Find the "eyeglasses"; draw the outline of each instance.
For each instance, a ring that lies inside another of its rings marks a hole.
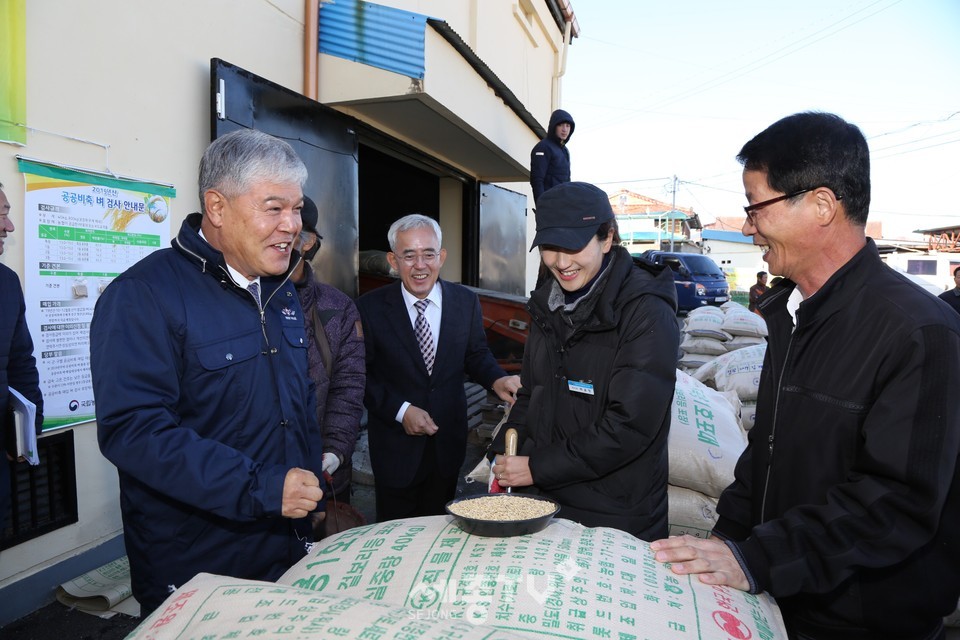
[[[748,220],[749,220],[752,225],[754,222],[754,212],[764,208],[772,204],[793,198],[808,192],[813,191],[817,187],[810,187],[777,197],[746,206],[743,208]]]
[[[398,256],[407,266],[412,266],[421,262],[424,264],[430,264],[436,261],[439,253],[431,251],[427,251],[419,254],[415,254],[411,253]]]

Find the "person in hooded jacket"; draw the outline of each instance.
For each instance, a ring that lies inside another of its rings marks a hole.
[[[360,315],[352,299],[336,288],[320,281],[310,263],[320,249],[322,237],[318,231],[319,211],[313,200],[305,196],[301,213],[302,230],[294,246],[303,256],[291,276],[304,311],[309,373],[316,386],[317,414],[323,437],[323,472],[331,476],[329,497],[340,503],[349,504],[351,496],[352,458],[360,430],[365,387],[365,349]]]
[[[547,130],[547,136],[535,145],[531,152],[530,175],[530,182],[533,192],[535,206],[538,202],[543,192],[561,183],[569,182],[571,178],[570,155],[567,146],[575,128],[574,120],[568,112],[558,109],[552,113]]]
[[[294,241],[301,228],[302,187],[308,175],[305,166],[288,143],[255,130],[241,129],[214,140],[203,154],[199,175],[201,212],[188,215],[170,248],[153,252],[111,282],[97,301],[90,330],[91,367],[100,450],[118,468],[125,547],[130,563],[132,589],[144,616],[159,607],[170,592],[201,572],[273,582],[306,553],[313,534],[307,516],[321,504],[322,439],[315,411],[315,393],[307,371],[307,343],[301,306],[290,277]]]
[[[516,456],[496,455],[492,471],[501,486],[547,496],[560,504],[559,516],[593,527],[603,526],[621,529],[647,541],[667,534],[668,435],[679,345],[676,292],[671,269],[635,259],[620,245],[614,215],[605,192],[585,182],[568,182],[544,192],[536,212],[536,234],[533,243],[553,278],[533,292],[528,305],[532,321],[521,370],[521,387],[514,405],[491,450],[503,451],[504,433],[511,427],[518,430],[518,451]]]

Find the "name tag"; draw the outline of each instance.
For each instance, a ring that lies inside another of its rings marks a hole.
[[[590,396],[594,395],[594,387],[592,383],[580,381],[568,380],[568,387],[571,392],[585,394]]]

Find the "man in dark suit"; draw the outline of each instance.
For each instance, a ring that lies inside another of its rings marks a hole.
[[[519,376],[508,376],[497,364],[486,343],[478,297],[466,287],[437,279],[446,256],[438,223],[429,217],[414,213],[395,222],[388,231],[390,265],[400,274],[400,281],[368,292],[357,300],[365,334],[367,373],[365,404],[368,410],[368,433],[371,462],[375,479],[377,519],[381,521],[410,517],[443,514],[445,504],[455,496],[458,474],[465,457],[467,431],[464,377],[468,376],[511,404],[519,385]]]
[[[17,455],[14,433],[12,416],[8,416],[9,396],[9,387],[12,387],[37,406],[35,426],[36,434],[40,434],[43,421],[43,401],[39,385],[39,376],[33,352],[34,346],[26,323],[24,298],[16,272],[0,263],[0,538],[4,531],[11,500],[11,475],[16,472],[13,465]],[[8,234],[16,229],[8,217],[11,207],[0,183],[0,254],[4,253],[4,242]],[[8,443],[13,445],[8,449]]]

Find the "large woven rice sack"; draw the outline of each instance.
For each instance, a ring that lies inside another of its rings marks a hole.
[[[757,407],[756,403],[743,403],[741,407],[741,427],[746,431],[752,429],[756,422],[756,413]]]
[[[691,375],[706,364],[713,361],[717,356],[714,355],[681,353],[681,356],[678,361],[678,368]]]
[[[669,466],[669,484],[691,489],[715,498],[733,481],[736,462],[746,446],[746,436],[739,423],[738,408],[734,408],[722,393],[708,387],[682,371],[678,370],[674,396],[671,411],[671,425],[668,444]]]
[[[527,638],[646,638],[651,640],[728,639],[730,628],[745,633],[739,637],[786,639],[778,607],[768,595],[755,596],[729,588],[707,586],[694,577],[674,575],[667,566],[655,561],[647,543],[614,528],[588,528],[564,519],[555,519],[540,533],[508,538],[490,538],[466,534],[446,515],[385,522],[351,530],[324,541],[277,581],[324,595],[333,594],[391,605],[421,617],[465,621],[489,626]]]
[[[756,402],[759,383],[766,347],[765,343],[736,350],[718,357],[706,363],[692,375],[695,379],[719,391],[734,391],[743,403]]]
[[[767,336],[767,328],[765,320],[760,316],[745,309],[741,308],[732,308],[725,311],[724,320],[721,326],[722,330],[733,336],[744,336],[763,337]]]
[[[700,306],[688,312],[687,318],[695,317],[702,314],[712,314],[721,317],[724,315],[724,311],[722,307],[710,306]]]
[[[681,350],[686,353],[704,354],[711,356],[717,356],[724,355],[729,352],[723,341],[715,338],[696,336],[688,334],[683,334],[680,346]]]
[[[360,597],[347,597],[333,592],[323,593],[266,582],[252,581],[201,573],[171,594],[164,603],[128,636],[127,640],[201,639],[244,638],[371,638],[452,638],[476,640],[517,640],[523,637],[485,625],[428,615],[419,615],[423,611],[369,601]]]
[[[733,351],[748,347],[766,344],[766,338],[755,336],[735,336],[730,340],[723,343],[727,351]]]
[[[718,311],[718,313],[706,313],[692,314],[687,317],[684,322],[683,331],[686,335],[698,337],[707,337],[722,341],[726,341],[732,339],[731,335],[722,329],[724,318],[723,313]]]
[[[717,499],[686,488],[668,485],[668,519],[669,535],[674,536],[687,534],[699,538],[707,538],[717,520],[718,516],[716,512]]]

